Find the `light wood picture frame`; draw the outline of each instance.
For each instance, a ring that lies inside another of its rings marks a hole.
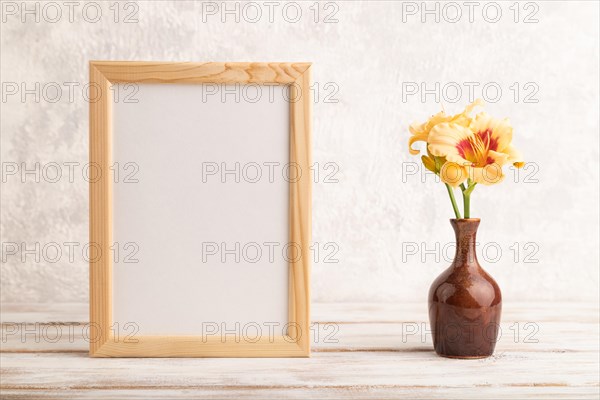
[[[90,242],[100,250],[100,257],[90,257],[90,356],[97,357],[307,357],[310,353],[310,297],[309,276],[310,272],[311,210],[311,115],[312,102],[310,94],[311,63],[215,63],[91,61],[89,65],[90,73],[90,126],[89,130],[90,164],[96,166],[101,172],[98,179],[90,180]],[[254,341],[224,341],[220,338],[208,338],[187,334],[136,335],[133,340],[114,334],[113,265],[110,249],[113,244],[113,194],[114,182],[109,172],[113,163],[113,105],[112,86],[120,84],[150,84],[155,85],[178,84],[238,84],[279,85],[288,86],[290,95],[289,108],[289,161],[296,164],[305,173],[302,178],[289,181],[289,241],[300,245],[300,256],[289,261],[288,276],[288,318],[290,325],[283,335],[272,337],[265,335]]]

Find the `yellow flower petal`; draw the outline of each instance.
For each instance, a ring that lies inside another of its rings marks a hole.
[[[452,162],[447,162],[442,165],[440,172],[440,177],[443,182],[448,184],[451,186],[456,187],[465,181],[468,177],[468,173],[467,169],[463,166],[459,164]]]
[[[461,160],[466,161],[459,153],[457,146],[462,140],[467,140],[474,135],[469,128],[453,123],[442,123],[435,126],[430,132],[428,142],[428,148],[434,156],[444,156],[448,158],[448,160],[461,163]]]
[[[469,126],[475,135],[479,135],[483,139],[491,141],[489,147],[491,150],[503,152],[512,142],[513,131],[512,127],[507,119],[497,119],[492,117],[484,112],[478,114]]]
[[[488,150],[488,158],[490,158],[492,162],[500,166],[500,167],[504,166],[507,162],[509,158],[509,155],[505,153],[498,152],[490,150],[489,152]]]
[[[462,114],[470,114],[475,107],[480,106],[484,106],[485,104],[483,100],[481,99],[476,99],[476,100],[465,107],[465,109]]]
[[[414,123],[409,126],[409,130],[412,135],[417,135],[423,133],[425,130],[426,123],[421,124],[415,123]]]
[[[411,155],[419,154],[419,150],[413,148],[412,146],[415,142],[422,141],[427,142],[428,136],[431,129],[435,124],[445,121],[449,120],[453,117],[447,116],[443,111],[439,113],[432,116],[429,120],[424,123],[420,124],[416,123],[410,125],[409,130],[412,135],[409,139],[409,151]]]
[[[508,155],[508,162],[513,164],[514,166],[518,168],[522,168],[523,167],[525,163],[522,154],[512,145],[510,145],[505,151]]]
[[[468,167],[468,173],[470,178],[475,182],[480,184],[489,185],[500,183],[504,179],[504,175],[501,166],[495,163],[487,165],[483,167]]]
[[[409,151],[411,155],[416,155],[420,153],[420,151],[416,149],[415,149],[411,146],[416,142],[420,141],[424,141],[426,142],[428,138],[428,134],[426,133],[420,133],[422,134],[417,134],[410,137],[409,140],[408,144],[409,148]]]
[[[472,119],[469,115],[475,107],[480,106],[484,104],[481,99],[477,99],[466,107],[463,112],[452,116],[446,114],[442,111],[432,116],[425,122],[421,124],[417,123],[412,124],[409,126],[409,130],[412,135],[409,141],[409,151],[411,155],[415,155],[419,154],[419,150],[413,148],[412,146],[415,142],[422,141],[428,142],[428,138],[431,130],[440,123],[451,122],[464,127],[469,127],[472,122]]]

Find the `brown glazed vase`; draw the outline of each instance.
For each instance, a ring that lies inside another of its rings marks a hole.
[[[484,358],[492,355],[496,344],[500,322],[502,302],[500,289],[492,277],[481,268],[476,256],[476,233],[481,219],[450,219],[456,235],[456,253],[452,265],[441,274],[432,284],[429,293],[429,315],[435,351],[438,355],[453,358]]]

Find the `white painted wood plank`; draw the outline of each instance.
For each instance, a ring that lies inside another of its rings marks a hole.
[[[595,400],[599,398],[598,389],[591,387],[582,387],[525,385],[499,387],[493,386],[460,387],[381,386],[314,388],[299,387],[271,388],[204,387],[193,389],[170,388],[104,389],[76,390],[3,390],[2,395],[9,399],[83,399],[134,399],[148,400],[153,399],[221,399],[225,398],[236,399],[296,399],[300,400],[313,399],[333,400],[346,399],[358,400],[369,399],[427,399],[431,400],[440,399],[475,400],[486,399],[568,399]]]
[[[273,389],[298,388],[362,390],[369,388],[399,388],[404,389],[490,387],[497,388],[499,394],[502,388],[534,387],[577,387],[579,392],[598,392],[598,364],[597,353],[504,353],[484,360],[454,360],[440,358],[429,352],[398,353],[394,352],[341,352],[337,353],[316,353],[309,359],[91,359],[84,355],[68,354],[2,354],[2,390],[40,391],[110,389],[168,389],[177,390],[206,388]]]
[[[430,327],[428,323],[404,323],[337,323],[315,324],[312,333],[312,351],[402,351],[406,352],[417,351],[433,351],[431,334],[427,331]],[[591,323],[565,322],[545,322],[533,323],[526,321],[501,324],[501,334],[496,351],[514,351],[527,352],[550,351],[556,352],[599,351],[600,325]],[[7,323],[2,326],[2,340],[0,344],[0,352],[87,352],[89,348],[89,335],[85,324],[17,324]]]
[[[313,326],[313,350],[318,351],[353,351],[357,350],[428,351],[432,348],[426,313],[421,310],[424,304],[342,304],[318,303],[313,308],[316,322]],[[527,304],[517,303],[511,306],[505,306],[505,313],[498,350],[505,351],[598,351],[599,324],[597,318],[598,306],[593,304],[567,303],[552,304],[544,303]],[[86,328],[87,308],[84,304],[40,305],[9,305],[2,307],[6,313],[2,327],[1,352],[86,352],[89,346],[81,332]],[[40,324],[29,324],[7,321],[31,321],[39,318]],[[393,322],[394,318],[404,322]],[[407,316],[404,320],[397,316]]]
[[[502,337],[494,357],[482,360],[450,360],[437,357],[432,351],[430,334],[423,343],[419,334],[402,337],[403,323],[420,329],[427,316],[422,304],[314,304],[313,320],[320,321],[320,334],[332,333],[322,328],[332,321],[339,329],[333,343],[320,336],[311,359],[91,359],[87,357],[87,344],[81,336],[81,328],[87,319],[87,306],[80,304],[46,306],[34,305],[2,305],[2,318],[1,390],[3,398],[176,398],[210,398],[221,397],[244,398],[434,398],[600,398],[598,348],[599,329],[597,305],[573,303],[516,303],[505,307]],[[19,335],[8,335],[16,321],[45,322],[32,330],[50,329],[48,324],[57,321],[76,327],[72,344],[65,335],[56,344],[45,340],[36,343],[32,334],[21,344]],[[535,322],[540,329],[534,337],[539,343],[527,343],[522,335],[514,341],[515,322],[519,323],[520,331],[525,334],[523,323]]]

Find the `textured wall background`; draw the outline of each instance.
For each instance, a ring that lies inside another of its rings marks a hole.
[[[288,6],[285,19],[282,2],[274,9],[273,22],[269,22],[268,6],[257,1],[263,17],[254,24],[255,10],[240,8],[240,22],[232,14],[222,15],[223,3],[157,2],[120,3],[117,24],[111,2],[100,2],[102,18],[94,24],[95,6],[77,3],[71,23],[65,6],[55,23],[56,11],[31,1],[27,8],[40,7],[40,23],[31,15],[22,15],[21,2],[2,2],[1,71],[3,85],[1,154],[3,165],[1,225],[2,242],[1,301],[71,302],[88,300],[88,269],[79,245],[70,259],[66,242],[86,243],[88,231],[88,185],[81,177],[88,155],[88,106],[80,89],[88,80],[88,60],[237,61],[311,61],[320,96],[314,107],[314,160],[322,165],[330,161],[339,165],[338,183],[319,182],[314,188],[313,241],[338,243],[337,263],[315,262],[312,281],[314,301],[401,301],[425,298],[430,283],[449,262],[432,254],[412,254],[415,245],[441,249],[454,238],[448,219],[453,215],[444,187],[430,178],[423,182],[419,175],[402,176],[414,159],[407,153],[408,125],[438,111],[442,106],[453,113],[468,103],[468,82],[477,82],[474,95],[481,98],[483,85],[489,84],[487,111],[499,117],[510,116],[515,130],[515,143],[531,163],[529,182],[522,175],[515,184],[511,170],[502,186],[478,187],[473,194],[473,215],[482,218],[479,238],[487,253],[480,261],[498,281],[506,299],[598,299],[599,52],[598,2],[538,2],[520,5],[518,17],[508,1],[475,8],[470,22],[467,7],[458,2],[463,17],[454,23],[457,7],[428,2],[428,9],[439,8],[440,22],[432,14],[421,14],[421,2],[352,2],[320,3],[318,16],[312,3],[301,3],[302,17],[294,24],[295,6]],[[452,83],[440,98],[402,95],[409,82],[432,88],[454,82],[464,91],[455,104]],[[34,254],[23,254],[22,242],[31,249],[58,242],[63,253],[56,263],[51,249],[37,261]],[[22,183],[21,168],[34,168],[37,161],[46,169],[38,184],[30,173]],[[28,94],[23,103],[21,83],[32,89],[40,83],[41,99]],[[61,164],[63,176],[56,184],[43,178],[54,177],[51,162]],[[57,84],[63,91],[61,99],[51,103]],[[66,163],[73,162],[74,180],[69,182]],[[68,82],[77,82],[72,101],[68,95]],[[502,12],[499,22],[491,23],[497,7]],[[332,13],[337,22],[324,23],[324,18]],[[134,24],[122,21],[132,11]],[[538,22],[524,23],[524,19],[531,14]],[[7,175],[16,164],[20,170],[14,175]],[[493,87],[503,90],[498,100]],[[324,102],[326,94],[338,102]],[[12,243],[20,245],[14,256]]]

